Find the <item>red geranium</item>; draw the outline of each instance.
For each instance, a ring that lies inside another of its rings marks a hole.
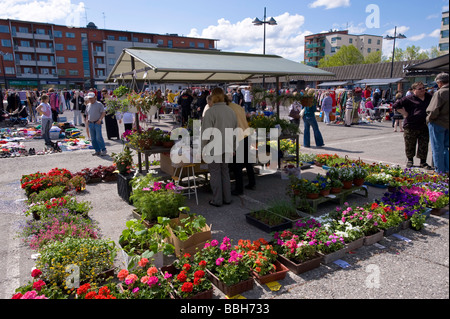
[[[188,293],[192,292],[193,288],[193,284],[191,282],[187,282],[182,285],[181,290],[186,293]]]

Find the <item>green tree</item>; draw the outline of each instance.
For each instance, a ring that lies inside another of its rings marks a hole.
[[[421,50],[420,46],[419,46],[411,45],[413,46],[408,46],[405,51],[404,60],[409,61],[414,60],[427,59],[429,58],[428,54],[424,51],[421,52]]]
[[[327,55],[319,61],[319,67],[330,67],[348,65],[360,64],[364,63],[364,57],[360,51],[353,45],[346,46],[344,45],[333,55]]]
[[[371,64],[380,63],[382,60],[382,52],[380,51],[376,51],[369,53],[364,59],[364,64]]]

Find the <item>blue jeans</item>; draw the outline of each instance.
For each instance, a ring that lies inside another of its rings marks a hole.
[[[314,135],[316,146],[323,146],[324,144],[323,138],[318,126],[315,116],[306,115],[303,117],[304,125],[304,132],[303,145],[306,147],[310,147],[310,127],[312,127]]]
[[[89,123],[89,130],[92,143],[92,145],[97,153],[101,151],[106,151],[106,148],[104,140],[102,136],[102,125],[100,124],[93,123]]]
[[[434,165],[436,172],[443,173],[449,173],[449,130],[439,125],[430,122],[428,125],[429,130],[430,142],[432,150],[432,154]]]
[[[50,138],[50,131],[52,124],[53,123],[51,118],[42,118],[41,127],[41,133],[46,145],[50,145],[52,142]]]

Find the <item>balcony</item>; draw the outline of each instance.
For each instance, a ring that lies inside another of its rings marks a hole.
[[[13,32],[12,35],[14,37],[27,39],[31,39],[33,38],[33,34],[32,33],[18,32]]]
[[[34,38],[37,40],[53,40],[53,36],[48,34],[34,34]]]
[[[318,66],[318,62],[314,61],[310,62],[305,63],[310,66]]]
[[[102,69],[106,69],[106,64],[102,63],[95,63],[94,66],[96,68]]]
[[[313,44],[308,44],[307,47],[308,49],[317,48],[324,48],[325,46],[325,44],[323,43],[311,43]]]
[[[54,49],[52,48],[44,48],[36,47],[36,53],[43,53],[52,54],[54,53]]]
[[[105,51],[94,51],[93,53],[94,57],[96,56],[100,57],[104,57],[105,55]]]
[[[17,78],[21,78],[36,79],[38,78],[38,75],[33,73],[17,73],[16,76]]]
[[[58,77],[58,75],[56,74],[39,74],[39,78],[46,79],[57,79]]]
[[[14,46],[14,50],[20,52],[34,53],[35,52],[35,48],[33,47],[19,46],[15,45],[17,46]]]
[[[36,66],[36,61],[34,60],[16,60],[16,64],[23,66]]]
[[[37,65],[39,66],[46,67],[54,67],[56,66],[55,62],[51,61],[37,61]]]

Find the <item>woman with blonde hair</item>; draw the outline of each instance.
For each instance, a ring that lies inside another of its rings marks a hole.
[[[237,128],[237,119],[235,113],[226,103],[226,99],[223,90],[219,88],[215,88],[212,92],[211,97],[211,107],[205,114],[202,123],[202,152],[205,161],[208,165],[210,176],[210,183],[213,194],[213,199],[209,201],[209,204],[216,207],[219,207],[224,204],[230,204],[232,200],[231,187],[228,164],[232,162],[234,147],[234,135],[232,139],[225,139],[226,134],[225,129],[230,128],[234,130]],[[204,131],[211,128],[220,131],[221,139],[217,140],[211,133],[208,140],[203,140],[208,135]],[[203,153],[204,146],[211,143],[215,143],[208,153]],[[221,142],[221,145],[216,144]]]

